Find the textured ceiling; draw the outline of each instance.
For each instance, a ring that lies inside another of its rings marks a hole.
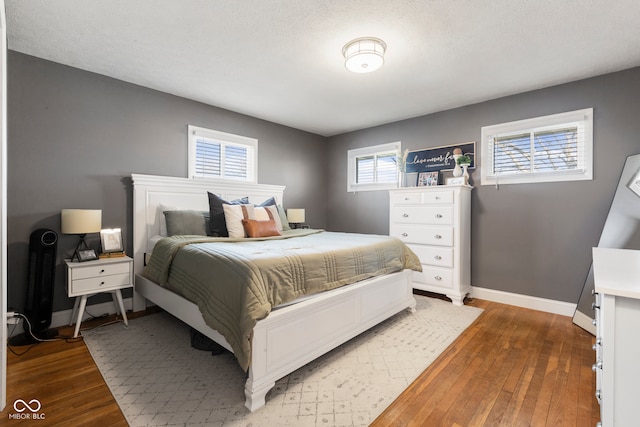
[[[6,0],[9,49],[326,136],[386,123],[640,65],[640,2],[636,0],[411,0],[396,1],[322,0]],[[345,43],[362,35],[382,38],[388,46],[384,67],[373,74],[354,74],[345,70],[341,50]]]

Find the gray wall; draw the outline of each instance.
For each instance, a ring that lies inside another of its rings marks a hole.
[[[472,198],[472,285],[480,287],[576,303],[591,263],[590,249],[597,244],[626,156],[640,153],[640,122],[637,118],[640,95],[640,68],[473,105],[328,138],[315,135],[10,51],[8,59],[8,146],[9,306],[22,309],[25,297],[28,239],[32,230],[42,227],[60,231],[59,211],[64,208],[103,208],[103,227],[122,227],[128,251],[132,249],[131,189],[127,177],[132,173],[187,176],[186,125],[190,124],[259,138],[259,182],[286,185],[285,206],[306,208],[308,221],[314,227],[340,231],[388,234],[388,195],[386,191],[346,193],[346,154],[348,149],[401,140],[403,148],[416,149],[479,140],[481,126],[590,107],[594,107],[594,181],[567,183],[504,185],[499,188],[479,186],[479,169],[471,172],[475,187]],[[65,293],[65,274],[60,261],[57,272],[54,311],[72,307]],[[59,260],[69,256],[76,242],[75,236],[59,236]]]
[[[304,207],[307,211],[307,223],[322,229],[326,224],[326,188],[323,163],[326,152],[326,138],[80,70],[10,51],[8,58],[8,305],[22,311],[26,297],[28,242],[31,231],[43,227],[60,232],[60,210],[64,208],[94,208],[103,210],[103,227],[122,227],[128,253],[132,253],[132,192],[128,178],[131,173],[187,176],[187,124],[258,138],[259,142],[258,182],[266,184],[286,185],[284,207]],[[77,236],[59,235],[54,311],[72,307],[72,301],[66,297],[66,278],[61,259],[70,257],[77,240]],[[98,250],[100,240],[93,237],[90,244]],[[104,301],[105,297],[95,297],[89,303]]]
[[[346,157],[348,149],[402,140],[402,148],[418,149],[473,141],[477,142],[476,151],[480,151],[480,133],[483,126],[591,107],[594,107],[594,180],[577,182],[493,186],[480,186],[480,168],[473,171],[472,178],[475,188],[472,194],[472,285],[485,288],[575,303],[577,302],[591,263],[591,247],[597,245],[626,157],[640,152],[640,67],[617,73],[508,97],[329,138],[328,164],[329,188],[328,228],[332,230],[388,234],[388,193],[384,191],[353,193],[346,193]],[[477,153],[476,161],[482,166],[482,157]]]

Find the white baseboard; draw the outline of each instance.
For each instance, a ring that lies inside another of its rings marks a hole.
[[[596,334],[596,326],[592,324],[593,319],[587,315],[578,310],[573,318],[573,323],[595,336]]]
[[[105,314],[116,314],[116,308],[113,301],[101,303],[87,306],[83,315],[83,321],[92,317],[93,316],[101,316]],[[59,311],[52,314],[51,328],[58,328],[64,326],[69,326],[73,310],[69,309],[67,310]],[[9,336],[13,336],[25,332],[23,327],[24,321],[21,321],[14,329],[14,325],[8,325]],[[128,311],[132,309],[132,298],[125,298],[123,299],[125,310]]]
[[[573,316],[577,305],[571,303],[512,293],[484,288],[480,288],[473,286],[471,294],[472,297],[516,306],[567,316]]]

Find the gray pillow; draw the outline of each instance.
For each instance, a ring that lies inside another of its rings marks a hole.
[[[164,211],[167,228],[167,236],[180,235],[207,235],[209,211],[179,210],[175,210],[173,211]]]

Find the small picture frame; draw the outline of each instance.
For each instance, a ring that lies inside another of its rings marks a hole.
[[[120,228],[115,228],[113,229],[103,229],[100,231],[102,250],[103,253],[123,252],[123,248],[122,237]]]
[[[447,182],[446,180],[447,185],[465,185],[465,177],[463,176],[459,176],[461,177],[453,177],[447,178]]]
[[[77,253],[78,258],[78,262],[83,262],[87,261],[96,260],[99,258],[95,251],[92,249],[85,249],[83,250],[78,250]]]
[[[418,178],[418,186],[437,186],[438,184],[439,176],[439,172],[437,171],[433,171],[429,172],[423,172],[419,173]]]

